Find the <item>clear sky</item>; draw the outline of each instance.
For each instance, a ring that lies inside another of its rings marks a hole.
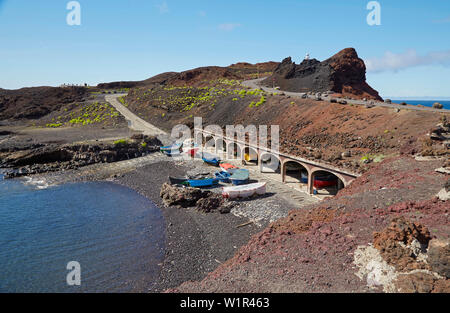
[[[195,67],[211,65],[225,66],[238,62],[280,61],[290,55],[298,64],[306,53],[322,61],[345,47],[354,47],[368,67],[367,80],[383,96],[438,97],[450,97],[450,0],[379,0],[381,7],[381,26],[368,26],[367,20],[369,0],[244,0],[217,1],[213,0],[79,0],[81,7],[81,26],[70,26],[66,23],[68,0],[0,0],[0,88],[14,89],[26,86],[57,85],[64,83],[87,83],[92,84],[120,80],[141,80],[162,72],[187,70]]]

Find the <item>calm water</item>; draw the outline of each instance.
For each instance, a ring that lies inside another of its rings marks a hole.
[[[446,100],[392,100],[393,103],[397,103],[399,104],[403,102],[405,102],[412,105],[418,105],[420,104],[427,107],[432,107],[435,102],[438,102],[442,104],[444,109],[450,109],[450,101]]]
[[[40,190],[17,181],[3,180],[0,174],[0,292],[115,292],[146,291],[156,279],[159,273],[159,263],[163,261],[165,232],[163,218],[160,211],[154,204],[131,189],[111,183],[85,183],[69,184]],[[78,261],[81,266],[81,286],[67,286],[66,276],[69,272],[66,267],[69,261]]]

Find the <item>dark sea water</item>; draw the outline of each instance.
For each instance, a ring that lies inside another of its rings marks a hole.
[[[158,264],[163,261],[165,233],[164,221],[160,211],[152,202],[126,187],[107,182],[78,183],[40,189],[19,181],[3,180],[0,174],[0,292],[137,292],[146,291],[156,280],[160,270]],[[78,261],[81,267],[81,286],[67,286],[66,277],[69,272],[66,268],[69,261]]]
[[[392,100],[393,103],[395,103],[399,104],[403,102],[405,102],[408,104],[414,105],[418,105],[420,104],[427,107],[432,107],[435,102],[438,102],[442,104],[444,109],[450,109],[450,101],[448,100]]]

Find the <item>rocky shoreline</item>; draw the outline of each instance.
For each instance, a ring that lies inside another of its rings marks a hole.
[[[124,139],[111,142],[91,142],[68,144],[37,144],[33,143],[20,146],[7,147],[0,147],[0,153],[2,157],[0,160],[0,168],[6,168],[5,175],[6,179],[36,174],[75,169],[85,166],[98,163],[110,163],[140,157],[159,150],[161,143],[158,138],[140,135],[135,135],[128,139]]]

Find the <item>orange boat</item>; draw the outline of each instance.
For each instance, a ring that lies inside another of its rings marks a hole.
[[[239,168],[231,164],[227,163],[222,163],[219,165],[222,169],[223,170],[227,172],[231,169],[235,169]]]

